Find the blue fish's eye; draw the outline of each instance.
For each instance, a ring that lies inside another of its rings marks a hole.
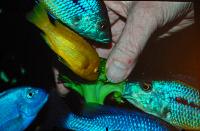
[[[152,90],[152,86],[151,82],[143,82],[145,83],[141,83],[141,86],[142,90],[145,90],[143,91],[147,92]]]
[[[30,99],[34,97],[33,96],[35,95],[35,92],[32,90],[28,90],[26,96],[29,100]]]
[[[101,30],[105,30],[107,27],[105,22],[101,22],[99,23],[99,27]]]
[[[32,94],[34,93],[30,92],[27,97],[30,98],[34,95]]]

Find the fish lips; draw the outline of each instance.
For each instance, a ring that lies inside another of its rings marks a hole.
[[[128,93],[125,93],[121,96],[124,98],[138,108],[141,108],[139,107],[140,103],[135,99],[133,99],[135,98]]]
[[[92,36],[94,37],[91,36],[89,37],[85,37],[86,40],[90,43],[103,44],[101,43],[106,44],[110,44],[112,42],[111,37],[112,36],[101,38],[96,37],[98,36]],[[80,34],[82,35],[81,32]]]
[[[107,38],[103,39],[95,39],[98,41],[102,43],[109,44],[111,41],[111,39]]]

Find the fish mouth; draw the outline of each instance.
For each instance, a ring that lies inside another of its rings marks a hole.
[[[131,99],[131,96],[127,93],[128,94],[123,94],[123,97],[127,99]]]
[[[105,39],[99,39],[99,41],[100,41],[107,44],[111,42],[111,39],[107,38]]]
[[[141,105],[140,107],[140,103],[134,99],[129,96],[123,96],[130,104],[134,106],[140,110],[143,110],[144,112],[144,109]]]
[[[47,94],[44,99],[43,104],[45,104],[47,102],[49,95]]]
[[[46,91],[46,90],[39,88],[41,89],[38,89],[40,93],[40,94],[37,95],[42,97],[40,97],[40,99],[41,101],[39,107],[38,105],[39,110],[47,101],[49,96],[47,92]]]
[[[131,97],[130,94],[123,94],[123,97],[129,101],[129,102],[137,107],[137,106],[139,103],[137,100],[133,99],[132,95]]]
[[[112,40],[108,38],[100,39],[99,39],[95,37],[94,39],[96,39],[94,41],[106,44],[109,44],[111,41]]]
[[[98,73],[90,73],[92,74],[87,74],[89,75],[82,77],[90,81],[93,81],[97,79],[98,75]]]
[[[129,102],[132,101],[134,101],[135,104],[137,102],[128,94],[123,94],[123,98],[127,99]]]

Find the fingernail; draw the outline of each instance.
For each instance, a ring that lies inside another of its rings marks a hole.
[[[127,70],[127,66],[124,64],[118,61],[114,61],[111,65],[108,65],[107,76],[108,81],[115,83],[119,82],[123,80],[126,74]]]

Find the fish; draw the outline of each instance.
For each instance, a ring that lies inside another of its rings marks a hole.
[[[28,14],[27,15],[27,19],[37,27],[43,31],[42,37],[44,38],[48,46],[57,54],[59,61],[72,70],[74,73],[87,80],[96,80],[98,75],[98,67],[100,62],[99,57],[95,49],[83,38],[56,20],[54,24],[49,20],[47,12],[44,5],[41,3],[33,9],[33,11]]]
[[[161,80],[153,80],[151,81],[131,82],[127,83],[122,93],[122,97],[128,101],[135,106],[139,108],[145,112],[153,115],[181,129],[186,129],[199,130],[200,128],[200,95],[199,90],[184,83],[180,81],[176,80],[165,81]]]
[[[25,130],[31,123],[36,117],[38,113],[42,108],[47,101],[48,99],[48,93],[44,90],[40,88],[25,86],[21,86],[23,87],[17,87],[6,90],[0,93],[0,130],[3,131],[17,131],[15,130],[21,131]]]
[[[110,24],[106,7],[103,1],[101,0],[51,0],[40,0],[39,2],[45,3],[44,4],[46,9],[53,17],[54,18],[60,21],[64,24],[69,27],[77,33],[85,37],[98,42],[106,44],[111,42],[111,33]]]
[[[140,130],[145,131],[143,130],[163,131],[167,131],[173,128],[173,129],[177,130],[168,124],[158,119],[145,113],[137,111],[131,111],[120,108],[116,108],[108,106],[101,106],[99,107],[95,107],[97,108],[92,110],[94,111],[86,111],[79,115],[77,115],[73,113],[69,113],[65,119],[64,118],[63,127],[66,129],[74,130],[79,131],[130,131],[136,131]]]

